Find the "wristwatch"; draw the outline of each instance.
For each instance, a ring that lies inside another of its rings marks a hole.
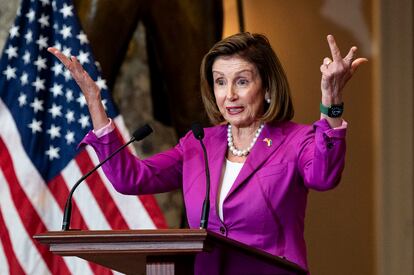
[[[328,116],[328,117],[335,118],[341,117],[344,110],[344,103],[338,104],[336,105],[326,106],[321,103],[320,104],[320,112]]]

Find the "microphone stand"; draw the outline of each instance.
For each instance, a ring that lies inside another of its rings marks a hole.
[[[151,127],[147,124],[137,130],[133,133],[133,137],[126,143],[120,147],[101,162],[86,174],[81,177],[75,184],[72,188],[69,194],[65,205],[62,226],[63,231],[69,230],[71,217],[72,203],[72,197],[74,192],[81,182],[82,182],[111,158],[130,144],[135,141],[141,140],[151,133],[152,131]]]

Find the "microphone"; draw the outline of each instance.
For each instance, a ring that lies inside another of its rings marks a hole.
[[[194,137],[198,140],[199,140],[203,150],[205,166],[206,180],[206,193],[205,198],[203,204],[200,225],[200,229],[207,229],[208,223],[209,214],[210,202],[210,176],[208,163],[207,152],[203,142],[204,135],[204,131],[202,127],[199,123],[193,123],[192,126],[192,130]]]
[[[75,184],[72,188],[69,194],[65,205],[62,226],[63,231],[69,230],[70,224],[72,204],[72,197],[75,190],[79,185],[82,182],[94,172],[115,155],[122,150],[131,143],[135,141],[139,141],[143,139],[153,132],[152,128],[147,124],[141,127],[134,131],[130,140],[115,151],[86,174],[81,177]]]

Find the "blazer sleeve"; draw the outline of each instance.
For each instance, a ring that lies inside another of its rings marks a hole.
[[[298,161],[299,170],[304,181],[305,186],[309,188],[321,191],[332,189],[339,183],[345,162],[346,143],[345,142],[346,128],[332,129],[326,120],[322,119],[314,123],[312,128],[308,128],[303,135],[298,145],[299,150]]]
[[[126,148],[117,154],[102,166],[104,173],[117,191],[124,194],[149,194],[167,192],[181,187],[182,181],[182,168],[183,164],[182,147],[180,143],[174,147],[164,152],[155,155],[147,159],[143,160],[135,156]],[[90,131],[81,142],[79,146],[90,145],[95,151],[100,161],[104,159],[108,156],[123,144],[122,139],[115,130],[99,138],[91,131]]]

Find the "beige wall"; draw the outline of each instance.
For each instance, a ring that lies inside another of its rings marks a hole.
[[[334,34],[343,54],[353,45],[359,46],[359,54],[371,61],[358,71],[345,90],[345,119],[349,121],[347,162],[341,185],[328,193],[311,192],[307,216],[306,230],[310,267],[313,274],[350,274],[409,275],[414,273],[414,95],[414,9],[412,0],[373,0],[369,1],[355,0],[286,1],[274,0],[244,0],[246,31],[266,33],[284,65],[291,83],[296,111],[295,121],[309,123],[318,118],[319,88],[320,74],[318,69],[322,59],[330,53],[324,39],[328,33]],[[236,0],[225,0],[225,36],[238,32]]]
[[[352,45],[360,47],[358,53],[372,61],[361,68],[346,87],[344,100],[345,104],[345,119],[349,121],[347,161],[341,184],[334,190],[324,193],[310,192],[306,229],[306,235],[311,273],[321,275],[376,274],[375,259],[374,201],[373,132],[373,101],[372,22],[371,1],[316,1],[244,0],[246,31],[263,33],[267,35],[286,70],[291,85],[296,113],[294,121],[304,123],[310,123],[319,118],[320,86],[320,75],[319,67],[324,57],[330,54],[325,36],[330,33],[334,35],[344,56]],[[234,0],[226,0],[225,5],[225,36],[238,31]]]

